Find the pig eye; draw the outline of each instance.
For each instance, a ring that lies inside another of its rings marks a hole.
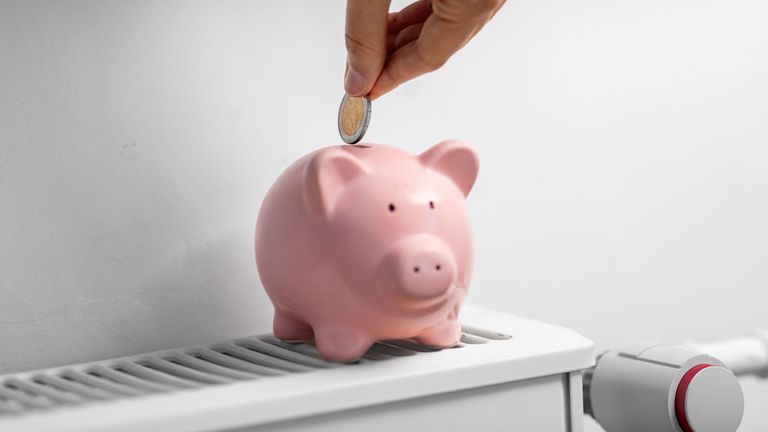
[[[434,203],[433,201],[429,201],[429,205],[430,209],[434,209],[435,207]]]
[[[395,208],[394,204],[390,203],[388,207],[390,212],[394,212],[395,210]]]

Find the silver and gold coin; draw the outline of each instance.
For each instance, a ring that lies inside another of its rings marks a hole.
[[[371,112],[371,102],[368,96],[356,97],[345,94],[341,102],[338,115],[338,130],[343,141],[349,144],[354,144],[360,141],[366,132],[370,120]]]

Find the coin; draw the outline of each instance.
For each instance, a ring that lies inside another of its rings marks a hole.
[[[366,132],[370,120],[371,110],[371,102],[368,96],[359,97],[355,97],[345,94],[341,102],[338,115],[338,130],[343,141],[349,144],[354,144],[360,141]]]

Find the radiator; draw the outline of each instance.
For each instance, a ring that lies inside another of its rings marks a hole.
[[[583,419],[582,371],[595,363],[592,342],[569,329],[467,305],[462,313],[464,335],[458,348],[438,349],[407,341],[386,341],[375,344],[361,360],[350,365],[323,361],[312,344],[283,342],[270,335],[250,336],[208,345],[167,350],[130,357],[0,376],[0,431],[51,431],[70,432],[109,431],[304,431],[421,430],[437,428],[460,431],[477,430],[562,431],[581,432]]]

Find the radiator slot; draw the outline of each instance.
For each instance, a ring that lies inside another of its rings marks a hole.
[[[55,375],[47,375],[41,374],[33,377],[33,382],[50,386],[59,390],[71,393],[83,398],[95,400],[108,400],[118,396],[103,390],[93,388],[71,380],[65,379]]]
[[[192,347],[107,361],[7,376],[0,381],[0,416],[21,414],[38,410],[109,401],[158,393],[163,393],[250,380],[275,379],[287,375],[341,367],[354,367],[354,365],[328,362],[322,358],[313,342],[287,342],[270,335],[262,335],[218,343],[204,347]],[[440,348],[423,345],[413,340],[392,340],[375,343],[356,364],[365,364],[371,362],[394,361],[398,358],[428,354],[442,350]],[[458,348],[509,339],[508,335],[483,329],[465,327]]]
[[[241,359],[232,355],[204,348],[188,352],[205,360],[234,370],[239,370],[251,373],[255,375],[264,376],[274,376],[283,375],[285,372],[279,369],[262,365]]]
[[[250,339],[240,339],[235,342],[236,345],[258,352],[298,364],[308,366],[312,368],[325,368],[329,367],[329,363],[314,357],[257,339],[252,338]]]
[[[164,384],[173,389],[182,388],[197,388],[202,386],[201,383],[172,375],[158,370],[131,362],[121,362],[115,370],[148,382]]]
[[[259,375],[221,366],[196,356],[184,354],[174,354],[174,355],[167,357],[166,360],[206,373],[213,375],[227,378],[233,380],[248,380],[257,378]]]
[[[295,363],[288,361],[230,343],[222,343],[214,346],[213,350],[230,355],[245,361],[264,366],[281,370],[284,372],[304,372],[313,370],[312,368],[304,365]]]

